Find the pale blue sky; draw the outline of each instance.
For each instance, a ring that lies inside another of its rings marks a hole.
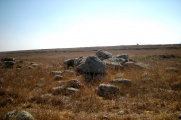
[[[127,45],[139,43],[140,44],[176,44],[181,43],[181,0],[0,0],[0,51],[24,50],[33,49],[59,48],[76,47],[98,46],[121,45]]]

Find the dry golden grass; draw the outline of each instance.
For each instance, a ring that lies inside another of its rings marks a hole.
[[[93,55],[95,54],[95,48],[90,50],[88,49],[77,52],[71,50],[61,51],[52,52],[47,50],[43,53],[39,52],[26,53],[2,53],[0,57],[13,57],[16,59],[24,60],[23,64],[19,64],[23,67],[19,70],[16,69],[16,64],[13,69],[0,69],[0,78],[4,78],[4,83],[0,84],[0,119],[5,119],[5,114],[9,111],[16,110],[14,111],[23,110],[29,111],[37,120],[104,120],[164,120],[177,120],[178,116],[181,112],[181,88],[173,89],[171,86],[172,83],[179,81],[181,82],[181,58],[158,59],[149,58],[144,60],[145,56],[167,54],[181,55],[180,51],[181,48],[173,49],[166,49],[163,47],[159,49],[146,49],[136,50],[128,49],[122,50],[116,49],[115,51],[112,47],[105,50],[107,50],[115,55],[120,54],[129,54],[131,58],[135,59],[136,61],[145,63],[151,66],[149,70],[145,70],[133,68],[128,68],[117,70],[107,69],[107,75],[98,82],[94,84],[86,83],[83,76],[77,75],[63,74],[63,80],[65,81],[73,79],[79,80],[83,86],[78,93],[68,96],[62,95],[55,95],[45,98],[40,97],[43,95],[52,92],[52,88],[60,85],[61,83],[54,81],[54,75],[48,74],[52,71],[64,71],[65,69],[62,63],[65,59],[70,58]],[[119,97],[112,99],[104,99],[96,94],[96,88],[101,83],[109,83],[113,79],[117,79],[117,74],[121,74],[124,78],[132,80],[132,87],[117,86],[121,89],[121,94]],[[175,67],[180,70],[177,72],[166,72],[164,69],[168,67]],[[31,69],[29,68],[31,61],[40,65]],[[151,82],[142,83],[142,79],[145,77],[150,78]],[[74,67],[69,69],[74,71]]]

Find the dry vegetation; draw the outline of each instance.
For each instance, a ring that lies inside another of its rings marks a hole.
[[[84,85],[78,93],[69,96],[61,95],[55,95],[42,98],[41,96],[48,93],[51,93],[52,88],[61,84],[60,82],[54,81],[54,75],[48,74],[52,71],[63,71],[66,69],[63,65],[63,61],[68,58],[72,58],[76,57],[94,55],[96,50],[101,48],[82,48],[75,50],[76,49],[52,50],[29,51],[21,52],[12,52],[0,53],[1,57],[13,57],[17,60],[23,60],[23,63],[18,64],[23,67],[19,69],[16,68],[16,64],[13,69],[0,68],[0,78],[3,78],[0,84],[0,119],[5,119],[5,114],[9,111],[25,110],[29,112],[38,120],[64,120],[62,119],[71,120],[112,120],[133,120],[137,119],[148,120],[177,120],[179,114],[181,114],[181,87],[173,87],[172,84],[179,81],[181,82],[181,45],[169,46],[148,46],[143,46],[144,50],[138,46],[134,46],[135,49],[131,49],[131,46],[124,49],[119,49],[119,47],[112,47],[102,48],[116,55],[119,54],[129,54],[131,58],[137,61],[149,64],[150,68],[149,70],[142,70],[131,68],[117,70],[107,69],[107,74],[101,81],[94,84],[86,83],[84,79],[81,75],[71,74],[63,74],[63,80],[65,81],[73,79],[77,79]],[[117,78],[118,74],[122,75],[125,78],[132,80],[132,84],[131,87],[123,87],[119,86],[121,93],[119,97],[112,99],[105,99],[97,95],[95,91],[97,87],[100,83],[109,83],[110,80]],[[171,54],[178,56],[174,58],[161,59],[153,57],[156,53],[156,55]],[[167,72],[164,70],[168,67],[174,67],[178,68],[179,72]],[[28,68],[32,62],[39,65],[32,68]],[[145,82],[141,81],[145,77],[149,78],[152,81]],[[70,68],[70,70],[74,70],[74,68]],[[152,56],[152,57],[145,57],[147,56]]]

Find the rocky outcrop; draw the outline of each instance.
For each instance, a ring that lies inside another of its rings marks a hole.
[[[96,52],[96,56],[101,60],[104,60],[112,57],[112,54],[106,51],[100,50]]]
[[[91,76],[104,75],[106,71],[106,65],[98,58],[94,56],[90,56],[86,58],[84,62],[82,62],[79,66],[78,65],[76,69],[77,71],[78,72],[82,74],[90,75]]]

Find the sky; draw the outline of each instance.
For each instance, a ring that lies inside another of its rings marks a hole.
[[[100,46],[126,45],[147,44],[181,44],[181,0],[0,0],[0,51],[10,51],[23,50],[38,49],[61,48],[81,47]]]

